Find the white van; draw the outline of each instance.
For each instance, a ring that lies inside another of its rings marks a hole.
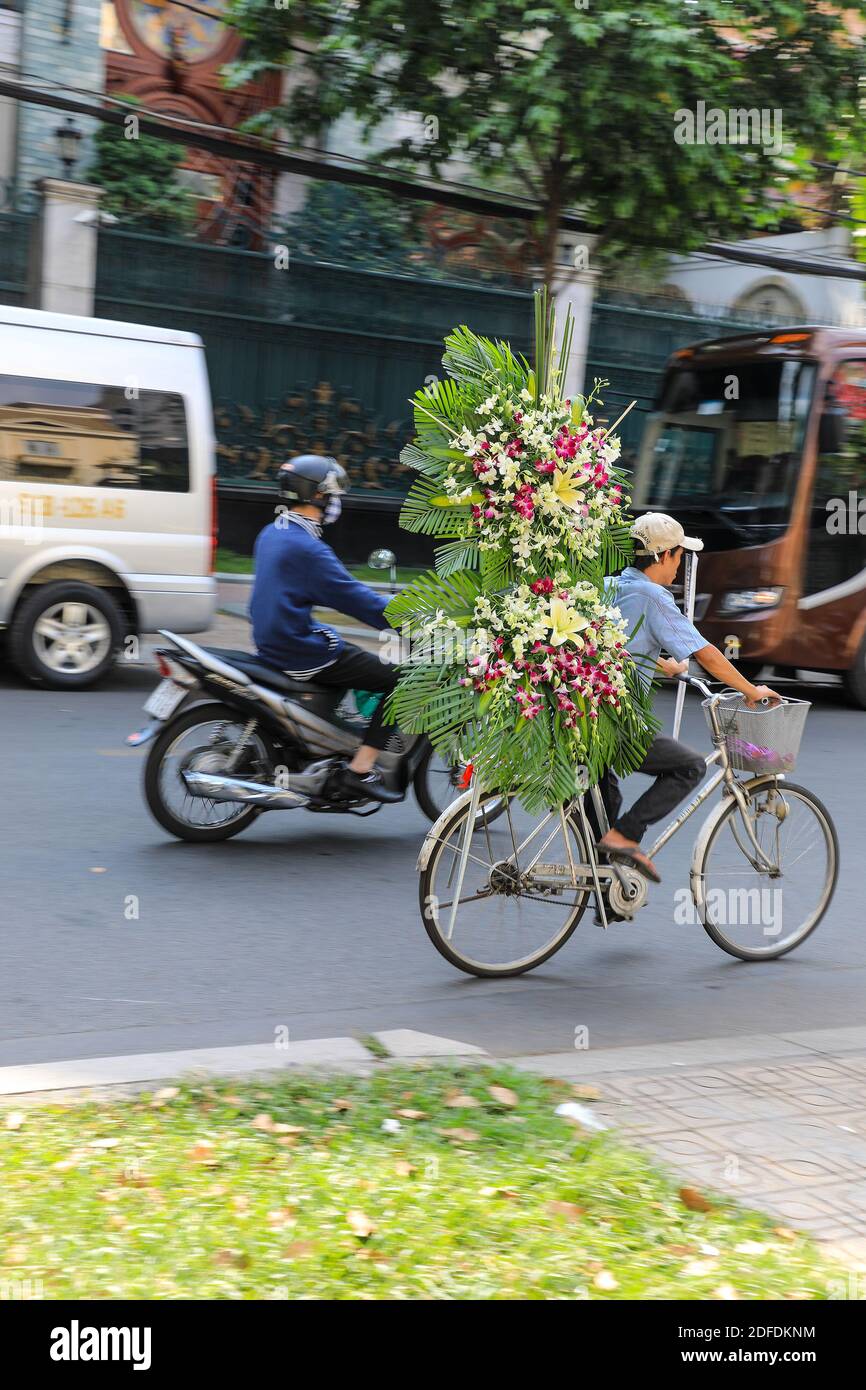
[[[209,628],[217,605],[213,571],[216,531],[213,421],[204,350],[198,336],[152,327],[0,306],[0,629],[6,629],[6,649],[16,667],[31,680],[57,688],[80,688],[100,679],[129,635],[166,628],[183,633]]]

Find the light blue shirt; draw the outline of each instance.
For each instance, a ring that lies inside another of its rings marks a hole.
[[[642,678],[648,684],[652,680],[659,655],[663,650],[677,660],[685,659],[707,644],[706,640],[678,608],[670,591],[661,585],[654,583],[635,567],[628,566],[617,579],[608,581],[610,600],[621,612],[629,637],[625,646],[635,660]]]

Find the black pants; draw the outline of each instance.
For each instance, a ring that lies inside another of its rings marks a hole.
[[[616,775],[609,768],[599,784],[610,825],[631,841],[639,842],[649,826],[665,817],[702,782],[706,771],[705,758],[686,745],[668,736],[657,736],[652,743],[638,771],[655,777],[655,781],[639,798],[629,812],[621,815],[622,797]]]
[[[388,693],[394,689],[399,679],[400,667],[382,661],[377,653],[367,651],[351,643],[346,643],[335,661],[311,679],[313,684]],[[363,744],[382,750],[395,732],[395,725],[384,725],[384,707],[387,702],[383,699],[375,711],[363,739]]]

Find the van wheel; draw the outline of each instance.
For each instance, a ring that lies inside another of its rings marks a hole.
[[[33,682],[57,689],[85,688],[97,682],[111,666],[122,638],[123,620],[119,607],[108,590],[78,581],[62,580],[36,587],[17,609],[9,631],[9,652],[11,660],[20,673]]]
[[[851,668],[843,676],[843,682],[846,690],[852,702],[861,708],[866,709],[866,636],[864,636]]]

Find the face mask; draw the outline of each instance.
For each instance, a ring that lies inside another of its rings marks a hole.
[[[329,497],[322,518],[322,522],[323,526],[335,523],[341,515],[342,507],[342,500],[340,494],[336,494]]]

